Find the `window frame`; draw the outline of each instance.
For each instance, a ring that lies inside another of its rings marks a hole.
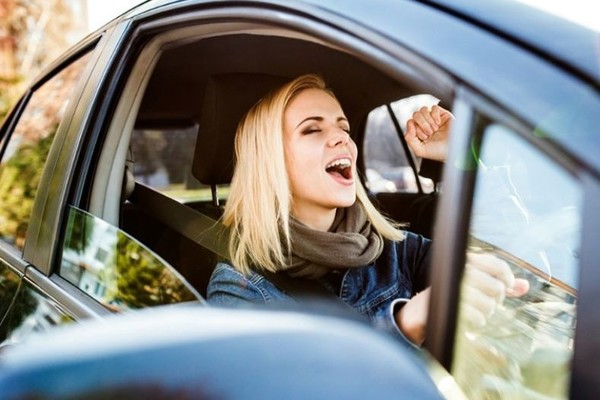
[[[575,299],[576,305],[574,310],[574,314],[569,313],[574,322],[578,312],[577,287],[580,278],[579,274],[581,266],[577,260],[572,267],[576,274],[577,278],[574,283],[568,283],[560,278],[551,281],[552,290],[548,292],[541,287],[536,286],[535,281],[539,282],[546,281],[547,277],[542,268],[526,258],[521,258],[522,254],[512,252],[509,248],[505,248],[500,245],[500,257],[505,257],[501,254],[506,251],[507,260],[514,258],[516,271],[521,271],[526,275],[533,279],[530,294],[534,298],[539,300],[552,293],[556,296],[556,300],[565,305],[570,304]],[[551,170],[564,174],[559,181],[565,183],[564,179],[568,180],[568,184],[565,188],[573,189],[572,193],[575,195],[576,200],[583,200],[583,190],[581,182],[573,174],[571,168],[566,167],[569,163],[560,162],[564,158],[552,158],[538,146],[530,141],[524,139],[523,135],[509,129],[502,129],[502,135],[509,136],[513,139],[517,139],[517,142],[513,143],[512,147],[527,151],[531,157],[521,160],[532,160],[534,158],[543,163],[546,171]],[[494,152],[494,146],[486,143],[489,140],[486,138],[492,130],[499,126],[506,127],[495,119],[485,116],[483,122],[476,138],[482,140],[477,152],[481,154],[481,160],[485,163],[485,156],[484,151],[489,151]],[[471,354],[466,347],[463,351],[453,352],[453,356],[452,365],[449,371],[452,375],[457,374],[473,376],[473,373],[477,376],[477,370],[470,373],[465,370],[465,366],[468,365]],[[502,347],[507,344],[507,340],[495,336],[493,330],[489,329],[484,329],[482,343],[498,346],[499,352],[508,356],[516,352],[520,354],[527,354],[525,349],[521,352],[522,349],[513,346],[510,350]],[[477,212],[482,210],[487,213],[493,209],[485,206],[476,197],[481,195],[480,186],[484,180],[479,173],[481,168],[478,164],[474,172],[477,176],[474,187],[476,191],[474,192],[472,197],[475,204],[472,205],[469,215],[471,221],[473,221],[472,215]],[[543,345],[547,336],[543,333],[544,329],[536,328],[536,323],[531,321],[526,321],[527,326],[533,329],[530,340],[537,345]],[[575,332],[575,327],[568,329],[564,326],[565,331],[561,333],[560,339],[555,338],[557,345],[562,346],[560,350],[566,350],[568,346],[566,339],[573,339]],[[465,329],[469,330],[463,326],[461,330],[457,327],[453,338],[455,347],[459,342],[464,341]],[[519,302],[520,306],[506,306],[510,310],[516,311],[522,306],[535,305],[535,300],[526,300],[523,302],[518,298],[513,300]],[[467,250],[473,245],[473,239],[477,242],[482,237],[471,236],[475,227],[470,224],[468,230],[470,238]],[[582,209],[581,202],[577,201],[573,204],[577,207],[578,220],[582,223]],[[571,377],[571,369],[567,371],[561,371],[560,378],[565,378],[568,383]],[[458,318],[464,322],[465,318],[465,314],[457,306]],[[464,290],[466,284],[465,277],[461,277],[461,283],[458,290]],[[500,369],[493,370],[493,362],[489,365],[494,372],[489,372],[490,376],[495,376],[494,371],[501,375]],[[495,248],[496,243],[484,241],[481,243],[485,246],[490,245]],[[549,192],[559,196],[560,193],[550,187],[545,187],[551,191]],[[483,362],[487,366],[487,359],[474,357],[476,361]],[[526,363],[519,363],[525,374],[527,367]],[[522,317],[516,316],[515,319],[521,323],[525,322]],[[543,326],[545,322],[543,318],[535,319],[534,321],[540,322]],[[525,198],[529,192],[525,188],[521,187]],[[518,335],[524,333],[517,329],[513,332]],[[528,379],[524,378],[523,390],[528,387],[525,383]],[[536,215],[536,209],[531,207],[532,215]],[[577,250],[582,245],[580,240],[577,243]],[[539,177],[533,175],[528,178],[539,179]],[[516,175],[512,177],[517,181],[520,177]],[[553,208],[553,212],[559,211],[559,208]],[[460,301],[460,294],[458,302],[464,304],[464,300]],[[571,351],[569,361],[573,360]],[[525,205],[531,205],[525,199]],[[560,295],[553,289],[559,289]],[[509,299],[505,299],[505,303],[510,303]],[[543,395],[543,389],[537,388]],[[562,387],[567,392],[568,386]],[[543,377],[541,381],[536,383],[544,383]],[[546,304],[552,304],[549,299]],[[553,388],[558,391],[558,386]],[[531,354],[534,360],[535,355]],[[512,326],[506,328],[510,330]],[[466,379],[463,375],[462,380]],[[577,237],[581,239],[579,235]]]
[[[580,276],[578,292],[577,318],[576,323],[572,367],[570,395],[573,398],[588,398],[599,390],[597,379],[600,374],[600,364],[597,359],[600,354],[600,343],[597,339],[600,329],[600,314],[597,310],[598,306],[597,302],[598,290],[600,286],[600,271],[597,267],[598,261],[598,243],[600,239],[600,183],[597,175],[582,170],[579,177],[583,187],[583,217],[582,236],[580,260]]]
[[[68,163],[73,157],[73,141],[81,140],[81,137],[74,137],[73,130],[81,131],[85,128],[80,121],[86,121],[88,112],[82,109],[91,106],[82,99],[90,86],[95,70],[106,67],[98,60],[106,40],[105,35],[100,35],[89,37],[58,60],[32,86],[32,90],[50,80],[82,57],[89,56],[87,63],[83,68],[79,80],[73,87],[67,108],[59,126],[46,162],[32,211],[33,220],[27,232],[23,254],[23,258],[46,276],[52,273],[52,256],[54,247],[60,235],[58,227],[63,213],[62,204],[74,170],[68,167]],[[85,174],[85,170],[78,173]]]
[[[600,223],[600,185],[595,177],[575,158],[550,139],[532,135],[532,127],[518,118],[490,99],[461,84],[458,88],[453,108],[455,119],[451,134],[448,164],[456,166],[444,170],[444,195],[437,210],[438,214],[431,274],[432,288],[426,345],[427,350],[451,373],[458,309],[458,298],[465,258],[477,169],[461,162],[469,157],[471,140],[481,137],[484,129],[492,123],[499,123],[510,129],[521,139],[527,142],[569,173],[580,183],[583,203],[581,257],[579,268],[580,286],[578,290],[575,335],[575,346],[573,354],[570,393],[586,393],[585,385],[589,393],[600,370],[593,374],[589,370],[594,363],[590,361],[591,354],[599,354],[600,344],[594,342],[592,332],[600,332],[600,317],[594,315],[594,292],[600,284],[600,273],[593,265],[598,261],[594,256],[594,247],[598,244],[592,239],[599,236],[598,228]],[[443,240],[450,237],[454,240]]]
[[[35,188],[35,192],[32,209],[27,221],[27,229],[25,237],[25,243],[33,237],[41,215],[39,203],[39,199],[44,197],[44,192],[48,192],[46,182],[55,162],[52,149],[60,145],[61,139],[61,132],[64,131],[64,127],[70,123],[69,106],[72,102],[72,93],[80,83],[80,79],[87,66],[87,62],[78,73],[78,79],[68,90],[69,97],[64,99],[67,108],[58,122],[57,126],[45,159],[39,173],[40,180],[39,185]],[[15,134],[16,129],[20,126],[24,119],[31,120],[31,113],[25,114],[31,105],[36,104],[41,99],[38,95],[43,96],[39,91],[43,89],[84,57],[88,56],[89,50],[78,54],[62,63],[50,73],[45,75],[32,86],[22,98],[18,106],[18,112],[14,119],[9,122],[10,128],[3,143],[2,156],[6,156],[5,151],[11,141],[18,138]],[[45,139],[50,132],[45,132]],[[36,103],[32,103],[35,99]]]
[[[124,92],[136,91],[142,94],[153,67],[160,54],[160,47],[176,38],[171,33],[183,29],[190,31],[187,37],[222,34],[227,35],[234,33],[236,28],[228,27],[220,28],[224,22],[233,21],[242,25],[269,27],[289,32],[300,32],[318,40],[322,40],[330,46],[336,46],[353,52],[359,58],[369,57],[373,60],[372,65],[400,82],[406,82],[410,77],[414,86],[436,88],[436,95],[442,98],[450,98],[452,77],[438,69],[432,64],[415,53],[388,39],[382,37],[373,43],[367,43],[364,37],[351,36],[347,32],[347,21],[343,21],[343,28],[334,24],[327,24],[309,15],[296,15],[282,23],[281,15],[289,15],[290,11],[279,11],[259,6],[247,5],[227,8],[218,5],[210,9],[191,10],[180,16],[176,24],[170,16],[162,17],[143,13],[134,17],[132,33],[122,48],[137,50],[123,55],[121,63],[129,68],[122,68],[122,75],[115,78],[123,80],[122,87]],[[109,188],[115,190],[120,184],[122,174],[116,173],[110,176],[94,177],[89,185],[93,186],[89,207],[82,201],[72,203],[84,209],[88,209],[96,215],[114,224],[118,219],[118,212],[110,201],[106,203],[94,193],[106,193]],[[127,154],[123,147],[123,142],[130,133],[122,128],[127,124],[122,120],[114,124],[112,114],[104,143],[113,147],[113,151],[100,150],[102,154],[109,153],[111,157],[100,155],[101,160],[113,163],[115,172],[121,172],[116,163],[123,163]],[[139,105],[133,104],[141,99],[141,95],[134,96],[128,94],[131,98],[128,104],[124,104],[119,97],[115,96],[113,107],[116,113],[133,113]],[[149,74],[146,78],[129,79],[134,75]],[[385,53],[390,49],[394,57]],[[132,59],[130,53],[135,55],[138,59]],[[154,53],[148,49],[155,46]],[[194,30],[200,32],[192,34]],[[134,74],[136,70],[141,72]]]

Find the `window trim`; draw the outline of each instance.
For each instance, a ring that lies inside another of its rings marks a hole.
[[[37,190],[33,206],[29,225],[27,230],[23,252],[23,258],[34,265],[39,266],[41,270],[47,270],[45,264],[37,261],[39,257],[44,254],[46,247],[40,244],[44,237],[43,230],[46,224],[46,219],[49,214],[52,218],[52,211],[48,210],[48,203],[57,195],[53,191],[53,181],[56,177],[56,170],[61,158],[67,133],[73,122],[75,111],[81,91],[94,64],[95,41],[89,45],[82,48],[67,57],[34,85],[30,91],[29,100],[30,100],[38,89],[84,57],[89,56],[87,63],[83,68],[79,79],[72,88],[71,96],[68,100],[68,105],[58,127],[42,172],[40,183]],[[56,236],[51,236],[45,240],[51,240]],[[29,102],[23,106],[23,111],[27,106]],[[65,177],[59,174],[63,182]]]
[[[92,318],[97,319],[111,314],[111,312],[105,308],[68,282],[63,278],[56,274],[51,275],[50,277],[46,276],[31,265],[26,271],[25,279],[33,286],[37,288],[42,294],[56,303],[67,314],[76,319]]]
[[[96,36],[91,36],[59,60],[36,84],[46,81],[83,56],[89,55],[89,59],[81,74],[79,82],[74,86],[68,107],[59,127],[44,169],[44,173],[34,204],[33,212],[36,216],[28,230],[25,245],[22,256],[33,265],[42,273],[47,276],[51,274],[55,243],[60,236],[59,227],[63,212],[62,208],[73,170],[69,166],[75,155],[73,142],[79,140],[79,133],[74,136],[73,131],[79,131],[85,129],[79,122],[86,119],[91,104],[83,104],[81,99],[85,97],[86,91],[90,86],[90,82],[95,78],[94,71],[106,68],[99,58],[107,40],[107,35],[101,33]]]
[[[580,274],[577,303],[577,312],[570,387],[569,394],[571,398],[588,398],[598,391],[597,377],[600,376],[600,364],[597,359],[600,354],[600,343],[597,339],[600,332],[600,315],[597,302],[598,292],[600,285],[600,271],[597,264],[600,257],[600,250],[598,246],[598,239],[600,235],[600,184],[596,176],[582,171],[579,177],[583,186],[584,197],[583,201],[582,232]]]
[[[433,251],[430,271],[431,293],[425,347],[447,371],[450,371],[453,356],[454,336],[458,314],[457,310],[460,279],[464,265],[472,198],[476,170],[464,168],[448,167],[462,164],[469,154],[471,137],[476,133],[476,111],[465,98],[464,88],[458,87],[452,110],[455,118],[450,135],[451,139],[449,143],[447,165],[444,169],[442,178],[444,189],[436,213],[436,225],[433,238]],[[449,237],[455,240],[444,240]]]

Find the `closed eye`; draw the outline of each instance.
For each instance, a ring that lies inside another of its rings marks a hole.
[[[310,126],[312,127],[308,127],[301,132],[304,134],[308,134],[317,133],[321,131],[322,130],[318,127]]]

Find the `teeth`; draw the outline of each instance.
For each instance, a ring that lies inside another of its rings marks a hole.
[[[332,162],[326,166],[326,170],[327,169],[339,166],[342,167],[350,167],[351,165],[351,160],[347,158],[342,158],[344,159],[339,159]]]

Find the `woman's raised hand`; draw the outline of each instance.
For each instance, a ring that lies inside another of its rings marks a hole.
[[[430,108],[423,107],[413,114],[412,118],[408,120],[405,136],[407,143],[418,157],[426,158],[438,161],[445,161],[447,152],[447,146],[448,134],[453,117],[451,113],[438,105],[435,105]]]

